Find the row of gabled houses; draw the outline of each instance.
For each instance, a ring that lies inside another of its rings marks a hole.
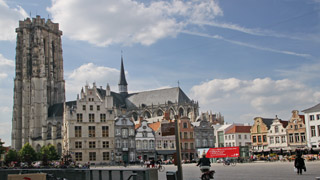
[[[315,106],[304,110],[303,109],[304,115],[299,114],[299,111],[293,109],[291,118],[287,121],[279,119],[277,116],[274,118],[270,118],[256,117],[252,126],[240,124],[233,124],[215,125],[216,143],[216,147],[244,146],[248,146],[250,151],[254,153],[269,152],[292,152],[297,150],[311,151],[315,150],[320,151],[320,104]]]
[[[70,120],[66,130],[68,138],[65,139],[66,149],[73,155],[76,162],[82,163],[86,162],[97,163],[134,162],[160,159],[165,160],[172,159],[176,150],[176,141],[174,133],[174,120],[171,119],[167,112],[162,118],[155,122],[140,117],[138,124],[131,118],[125,115],[119,116],[114,120],[110,119],[101,123],[98,122],[92,123],[84,121]],[[183,161],[192,161],[197,159],[199,152],[210,148],[219,147],[227,147],[240,146],[241,156],[248,157],[250,153],[279,152],[292,152],[298,149],[309,150],[312,148],[319,149],[319,139],[315,144],[311,139],[319,136],[320,130],[313,132],[312,131],[315,126],[319,129],[320,125],[309,126],[306,124],[319,123],[320,119],[317,117],[317,113],[310,115],[312,108],[304,111],[306,115],[300,115],[297,110],[292,111],[292,116],[289,121],[282,120],[277,117],[273,118],[268,118],[256,117],[252,126],[248,124],[232,123],[234,124],[214,124],[207,120],[205,116],[199,117],[196,122],[192,122],[188,117],[179,117],[181,156]]]

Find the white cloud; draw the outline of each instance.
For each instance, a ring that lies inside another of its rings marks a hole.
[[[296,68],[286,69],[279,69],[275,71],[278,72],[279,72],[281,76],[285,77],[285,78],[289,77],[293,79],[295,79],[302,82],[308,81],[312,81],[313,80],[317,82],[319,78],[318,71],[319,73],[320,66],[319,59],[318,62],[314,63],[306,63]]]
[[[21,20],[27,17],[28,16],[24,9],[23,8],[19,6],[16,8],[10,8],[6,3],[4,0],[0,0],[0,40],[7,40],[14,41],[16,38],[15,28],[19,27],[18,26],[19,20]]]
[[[0,80],[3,79],[9,78],[8,77],[9,75],[13,75],[14,71],[14,61],[12,60],[6,59],[1,53],[0,55]]]
[[[76,98],[75,94],[79,94],[81,90],[81,88],[88,84],[92,85],[94,81],[98,87],[103,85],[103,89],[105,89],[108,82],[110,84],[112,92],[117,90],[115,85],[117,85],[119,80],[120,71],[116,69],[102,66],[98,66],[92,63],[87,63],[89,64],[85,64],[74,70],[70,73],[66,73],[67,78],[66,79],[66,86],[67,98],[71,100],[73,100]]]
[[[268,78],[248,80],[242,80],[234,78],[230,78],[228,79],[216,79],[193,86],[190,92],[192,98],[198,100],[202,110],[213,110],[222,112],[226,116],[226,120],[237,122],[239,121],[246,122],[250,121],[256,116],[261,116],[274,117],[274,115],[278,115],[283,119],[289,119],[290,113],[293,109],[302,110],[319,102],[320,98],[320,92],[312,89],[301,83],[287,79],[275,80]],[[253,115],[248,121],[248,115]]]
[[[182,1],[178,0],[166,1],[160,1],[152,2],[147,5],[143,3],[132,0],[109,0],[105,1],[95,0],[91,1],[81,0],[72,0],[68,1],[60,0],[53,0],[51,7],[46,9],[52,14],[54,21],[59,22],[61,28],[66,35],[73,39],[86,41],[99,46],[105,46],[116,43],[127,45],[138,43],[145,45],[149,45],[161,39],[168,37],[174,37],[191,21],[210,21],[215,17],[224,14],[215,1],[211,0],[202,0]]]

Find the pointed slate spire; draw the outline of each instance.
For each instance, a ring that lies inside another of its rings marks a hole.
[[[124,68],[123,62],[123,58],[121,54],[121,63],[120,78],[118,86],[119,88],[119,93],[125,96],[128,95],[127,86],[128,85],[126,80]]]
[[[120,78],[118,86],[119,85],[128,85],[126,80],[124,68],[123,62],[123,58],[121,55],[121,67]]]

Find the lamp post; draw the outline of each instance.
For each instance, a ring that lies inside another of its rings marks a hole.
[[[181,163],[181,155],[180,138],[180,129],[178,119],[178,115],[176,115],[175,118],[175,129],[176,145],[176,154],[177,166],[178,170],[177,175],[178,180],[183,180],[182,166]]]

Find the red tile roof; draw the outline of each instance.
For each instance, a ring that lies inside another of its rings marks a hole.
[[[229,134],[240,133],[250,133],[251,126],[235,126],[233,127],[226,132],[225,134]]]
[[[161,127],[161,122],[156,122],[154,123],[148,124],[149,127],[153,129],[153,131],[157,132],[156,131]]]
[[[282,124],[284,128],[286,128],[288,124],[288,121],[280,120],[280,121]]]

